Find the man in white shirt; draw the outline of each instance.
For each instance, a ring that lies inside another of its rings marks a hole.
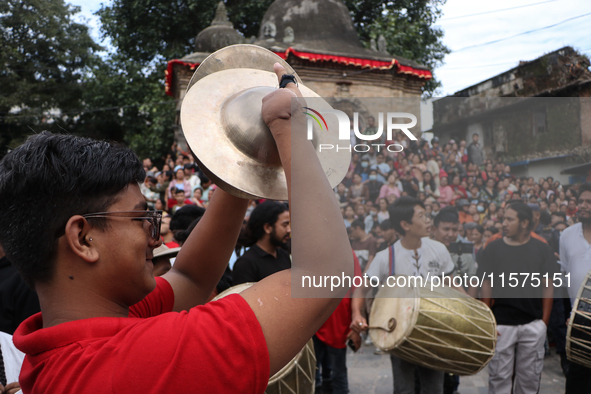
[[[14,394],[20,391],[20,386],[18,382],[18,379],[23,361],[25,355],[15,347],[12,341],[12,336],[6,333],[0,331],[0,393]]]
[[[395,201],[389,208],[390,220],[395,230],[403,237],[390,247],[378,253],[366,271],[366,275],[378,277],[381,283],[385,283],[389,275],[401,275],[420,276],[424,278],[445,274],[449,275],[453,273],[454,265],[445,245],[429,238],[430,216],[426,215],[424,205],[419,199],[403,196]],[[392,355],[391,359],[394,379],[394,394],[415,392],[415,372],[416,365]],[[421,385],[421,394],[434,394],[443,393],[443,372],[418,366]],[[361,308],[370,288],[361,287],[356,289],[352,301],[352,320],[351,329],[358,332],[368,329],[367,320],[361,315]],[[390,254],[392,250],[395,257],[395,264],[390,264]]]
[[[578,210],[577,215],[580,222],[566,229],[561,234],[559,243],[560,263],[566,274],[570,274],[570,287],[567,288],[572,305],[587,274],[591,269],[591,183],[587,182],[579,188]],[[591,386],[591,369],[585,367],[577,363],[571,362],[566,377],[566,393],[588,393]]]

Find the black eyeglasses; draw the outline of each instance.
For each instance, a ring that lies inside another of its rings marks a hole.
[[[151,237],[156,241],[160,239],[160,234],[162,218],[162,211],[113,211],[111,212],[101,212],[82,215],[85,218],[111,218],[116,217],[128,219],[145,221],[150,225],[148,230]]]

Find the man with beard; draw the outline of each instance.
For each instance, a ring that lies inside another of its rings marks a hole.
[[[291,260],[288,252],[284,249],[291,233],[289,210],[287,204],[271,201],[266,201],[255,208],[252,213],[247,224],[246,235],[249,239],[246,246],[252,246],[236,262],[233,268],[233,285],[250,282],[257,282],[268,276],[280,271],[291,268]]]
[[[579,195],[577,214],[579,222],[564,230],[561,235],[559,243],[560,263],[564,271],[569,274],[572,281],[568,291],[571,302],[574,302],[580,287],[591,267],[591,183],[587,182],[579,188],[580,196]],[[570,394],[575,393],[588,393],[591,386],[591,369],[571,361],[566,376],[566,393]]]

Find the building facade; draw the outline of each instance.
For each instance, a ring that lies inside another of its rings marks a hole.
[[[377,117],[377,113],[392,111],[391,104],[382,98],[415,98],[415,100],[397,101],[409,108],[397,108],[397,112],[417,112],[422,85],[433,76],[426,67],[407,59],[389,54],[386,50],[386,43],[383,37],[378,38],[377,43],[372,42],[369,49],[364,47],[354,27],[347,7],[341,0],[277,0],[271,4],[263,18],[258,36],[247,40],[235,30],[229,20],[223,2],[219,3],[215,17],[211,25],[198,34],[195,45],[196,52],[179,59],[169,60],[166,78],[166,93],[178,100],[177,115],[192,74],[202,61],[213,52],[231,44],[251,43],[268,49],[287,61],[299,75],[303,83],[322,97],[326,97],[331,105],[346,112],[352,118],[352,112],[358,112],[362,126],[369,116]],[[177,116],[176,135],[178,142],[183,142],[181,127]],[[418,136],[420,132],[420,124],[413,129]],[[361,102],[355,98],[365,98]]]

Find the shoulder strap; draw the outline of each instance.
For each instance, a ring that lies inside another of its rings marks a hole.
[[[0,345],[0,384],[4,385],[4,386],[8,384],[5,372],[5,368],[3,358],[1,346],[1,343]]]
[[[389,247],[389,275],[392,276],[394,275],[395,271],[395,259],[394,244]]]

